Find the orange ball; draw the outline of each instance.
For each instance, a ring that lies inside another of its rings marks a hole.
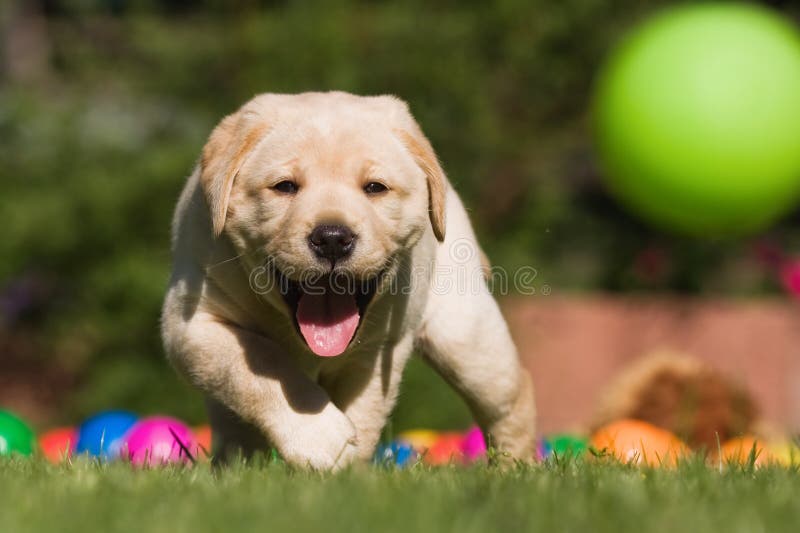
[[[54,463],[59,463],[71,456],[77,441],[77,432],[75,428],[69,427],[59,427],[46,432],[39,437],[39,448],[47,460]]]
[[[196,440],[197,448],[196,452],[193,451],[196,459],[205,459],[209,457],[212,451],[212,432],[209,425],[201,425],[192,429]]]
[[[462,446],[463,436],[459,433],[442,433],[423,455],[423,459],[427,464],[436,465],[447,464],[453,462],[463,462],[463,457]]]
[[[752,435],[745,435],[743,436],[734,438],[723,443],[717,454],[717,458],[721,458],[722,463],[737,463],[744,464],[749,462],[751,453],[754,448],[756,452],[755,465],[764,465],[771,462],[776,462],[777,458],[770,452],[763,441]]]
[[[624,419],[609,424],[596,431],[592,437],[591,444],[594,449],[609,453],[621,461],[652,466],[674,466],[679,458],[688,452],[687,446],[671,432],[642,421],[630,419]]]

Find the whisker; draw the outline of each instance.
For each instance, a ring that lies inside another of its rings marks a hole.
[[[238,259],[247,254],[243,253],[236,256],[230,258],[209,266],[206,268],[209,269],[209,270]]]
[[[249,252],[244,252],[233,257],[229,258],[207,267],[208,270],[215,268],[227,263],[234,261],[243,257],[252,255],[258,252],[258,250],[253,250]]]

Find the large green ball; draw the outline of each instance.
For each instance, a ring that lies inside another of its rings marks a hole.
[[[761,229],[794,205],[800,192],[800,36],[793,25],[773,12],[757,6],[733,3],[692,5],[670,9],[645,22],[621,43],[601,72],[596,86],[594,116],[596,146],[605,179],[611,192],[634,211],[663,228],[708,237],[740,235]]]
[[[0,410],[0,455],[5,455],[13,453],[17,453],[23,455],[30,455],[35,447],[35,436],[32,430],[20,419],[7,411]]]

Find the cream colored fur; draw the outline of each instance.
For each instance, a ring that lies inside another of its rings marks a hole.
[[[260,95],[226,118],[214,130],[178,202],[173,225],[174,268],[163,308],[162,331],[169,360],[206,395],[217,454],[248,453],[272,444],[289,464],[327,470],[370,458],[397,397],[402,371],[415,346],[441,375],[466,399],[476,418],[501,450],[521,459],[532,458],[535,412],[530,378],[521,366],[504,320],[483,279],[480,251],[463,206],[445,177],[428,142],[402,101],[390,96],[360,97],[344,93],[308,93],[297,95]],[[269,287],[271,264],[287,274],[303,271],[325,272],[329,266],[317,259],[307,246],[308,233],[318,224],[346,224],[359,236],[352,256],[335,268],[363,279],[384,272],[378,295],[373,299],[348,350],[337,358],[314,356],[296,330],[287,307],[277,290]],[[270,188],[283,179],[294,179],[301,189],[297,195],[278,194]],[[381,181],[390,191],[375,198],[363,192],[365,181]]]

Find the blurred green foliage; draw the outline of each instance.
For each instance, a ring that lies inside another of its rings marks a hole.
[[[641,0],[365,2],[314,2],[49,0],[40,2],[4,2],[0,8],[2,60],[0,91],[0,209],[4,223],[0,247],[0,288],[3,292],[0,372],[19,380],[30,378],[55,409],[50,421],[72,421],[99,408],[126,407],[144,412],[165,411],[197,422],[204,417],[198,395],[165,368],[158,332],[159,309],[169,270],[169,223],[175,200],[210,130],[220,118],[257,93],[336,89],[365,94],[394,93],[407,100],[468,206],[490,256],[501,266],[535,265],[543,282],[562,290],[662,290],[746,292],[770,290],[769,278],[748,268],[748,242],[695,242],[656,233],[618,209],[601,188],[592,162],[587,121],[592,80],[600,61],[621,31],[664,2]],[[463,426],[469,419],[463,406],[419,363],[413,364],[393,429],[422,425]],[[781,247],[798,243],[798,221],[787,220],[771,236]]]

